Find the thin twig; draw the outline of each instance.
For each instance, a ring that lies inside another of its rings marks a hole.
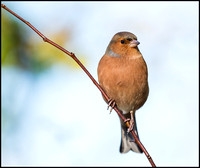
[[[107,95],[103,90],[98,83],[84,66],[75,55],[74,53],[68,51],[59,45],[52,41],[46,37],[40,32],[32,25],[27,21],[25,20],[21,17],[8,8],[3,4],[0,6],[9,12],[13,15],[15,16],[26,24],[40,36],[44,41],[45,42],[49,43],[65,53],[75,60],[78,64],[84,71],[89,77],[92,81],[97,87],[100,91],[107,101],[108,104],[110,99]],[[152,167],[156,167],[156,166],[151,157],[143,145],[138,138],[134,131],[132,129],[131,133],[133,136],[135,140],[135,141],[140,147],[145,154],[152,166]],[[122,114],[118,108],[115,105],[113,109],[117,112],[117,113],[122,120],[125,121],[126,119]],[[129,126],[129,122],[127,120],[126,124],[128,128]]]

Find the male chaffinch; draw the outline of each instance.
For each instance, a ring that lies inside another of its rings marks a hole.
[[[134,139],[130,132],[132,130],[138,135],[136,124],[135,114],[136,110],[140,108],[144,104],[147,99],[149,91],[148,82],[148,75],[147,66],[143,57],[138,48],[139,43],[136,36],[129,32],[120,32],[115,34],[108,46],[104,55],[99,62],[97,71],[99,83],[102,88],[111,99],[109,105],[113,104],[113,107],[115,104],[118,108],[124,115],[128,119],[130,119],[130,126],[131,127],[127,128],[124,122],[120,119],[121,123],[121,137],[120,153],[126,153],[131,150],[135,152],[142,153],[141,148],[134,141]]]

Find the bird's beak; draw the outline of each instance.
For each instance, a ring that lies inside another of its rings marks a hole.
[[[135,47],[139,45],[140,43],[140,42],[134,39],[129,43],[130,48],[131,47]]]

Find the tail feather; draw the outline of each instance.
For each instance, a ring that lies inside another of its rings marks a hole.
[[[121,135],[122,139],[121,137],[120,153],[126,153],[131,150],[138,153],[143,153],[142,149],[139,146],[136,142],[132,142],[134,141],[135,141],[135,140],[131,133],[128,133],[127,135],[127,128],[126,126],[122,121],[121,124],[122,122],[121,127]],[[139,136],[137,130],[136,121],[134,116],[134,125],[133,129],[136,134],[138,137],[139,139]]]

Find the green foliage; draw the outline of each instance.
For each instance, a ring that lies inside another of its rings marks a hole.
[[[15,66],[36,74],[44,71],[57,63],[61,63],[65,66],[69,66],[72,68],[76,68],[78,67],[75,61],[70,58],[70,57],[49,44],[43,42],[43,40],[35,33],[30,33],[31,31],[28,32],[28,26],[23,23],[12,16],[3,12],[1,22],[1,65],[6,66]],[[53,38],[55,42],[62,46],[69,40],[70,33],[67,29],[63,29],[58,32],[54,33]],[[39,40],[35,40],[35,38],[38,39]],[[83,63],[85,61],[81,60]]]

